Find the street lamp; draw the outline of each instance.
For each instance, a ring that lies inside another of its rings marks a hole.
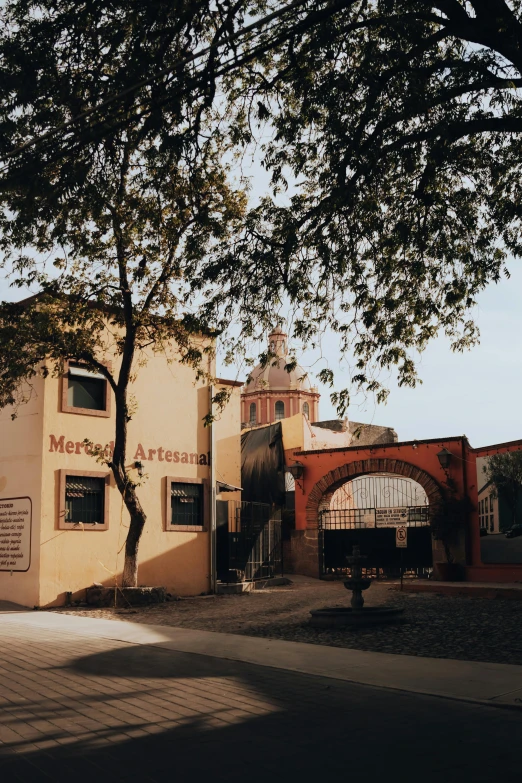
[[[442,470],[446,470],[449,468],[453,455],[447,448],[443,448],[437,455],[440,465],[444,469]]]

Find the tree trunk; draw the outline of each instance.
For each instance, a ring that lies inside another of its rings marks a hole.
[[[137,497],[134,486],[130,487],[128,485],[123,496],[126,507],[130,515],[130,523],[125,546],[125,555],[122,579],[122,587],[138,587],[138,553],[139,543],[146,520],[146,516]]]

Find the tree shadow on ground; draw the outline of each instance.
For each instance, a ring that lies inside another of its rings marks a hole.
[[[84,685],[84,695],[72,691],[69,701],[62,699],[61,724],[49,722],[44,736],[50,747],[29,745],[21,739],[4,745],[0,768],[1,781],[51,781],[68,783],[121,781],[182,783],[209,780],[216,783],[264,783],[268,781],[327,780],[343,778],[378,780],[422,779],[423,783],[460,783],[464,776],[482,783],[490,783],[501,769],[503,783],[518,782],[520,752],[514,739],[522,728],[522,714],[368,687],[265,667],[144,646],[128,645],[75,658],[66,665],[51,669]],[[110,727],[101,725],[72,737],[66,725],[82,716],[82,705],[103,716],[135,705],[136,719]],[[56,702],[37,696],[20,701],[20,727],[32,716],[37,721],[56,721]]]

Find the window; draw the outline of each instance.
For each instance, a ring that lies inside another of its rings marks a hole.
[[[285,418],[285,407],[284,402],[278,400],[275,404],[275,420],[277,421],[281,420]]]
[[[256,405],[255,403],[251,403],[249,409],[249,423],[250,425],[254,425],[256,424],[257,414]]]
[[[490,512],[493,512],[493,497],[494,496],[490,495],[489,502],[490,502],[490,506],[489,508]]]
[[[205,531],[206,505],[205,480],[200,479],[176,478],[167,477],[166,530],[185,531]]]
[[[102,530],[108,529],[109,488],[109,474],[96,472],[60,470],[60,496],[59,529]]]
[[[308,419],[309,417],[309,405],[306,401],[303,405],[303,413]]]
[[[109,417],[110,413],[110,402],[109,385],[103,374],[95,372],[78,365],[69,364],[63,377],[62,396],[62,412],[77,413],[88,415]]]

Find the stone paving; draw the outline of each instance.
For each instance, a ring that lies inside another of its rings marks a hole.
[[[477,783],[489,783],[501,775],[503,783],[520,781],[520,737],[522,717],[519,712],[373,688],[266,667],[82,635],[64,630],[25,625],[18,615],[0,614],[0,781],[7,783],[110,781],[192,782],[209,779],[218,783],[264,783],[268,780],[353,779],[421,779],[426,783],[456,783],[467,777]]]
[[[308,627],[309,610],[329,605],[348,605],[350,596],[341,583],[316,580],[303,577],[292,577],[292,585],[235,596],[210,596],[182,600],[143,609],[122,611],[78,609],[66,610],[71,613],[159,625],[164,625],[280,639],[387,653],[503,663],[522,664],[522,601],[460,597],[431,594],[409,594],[396,592],[397,585],[375,582],[365,594],[367,606],[390,603],[404,608],[405,623],[397,626],[356,629],[320,630]]]

